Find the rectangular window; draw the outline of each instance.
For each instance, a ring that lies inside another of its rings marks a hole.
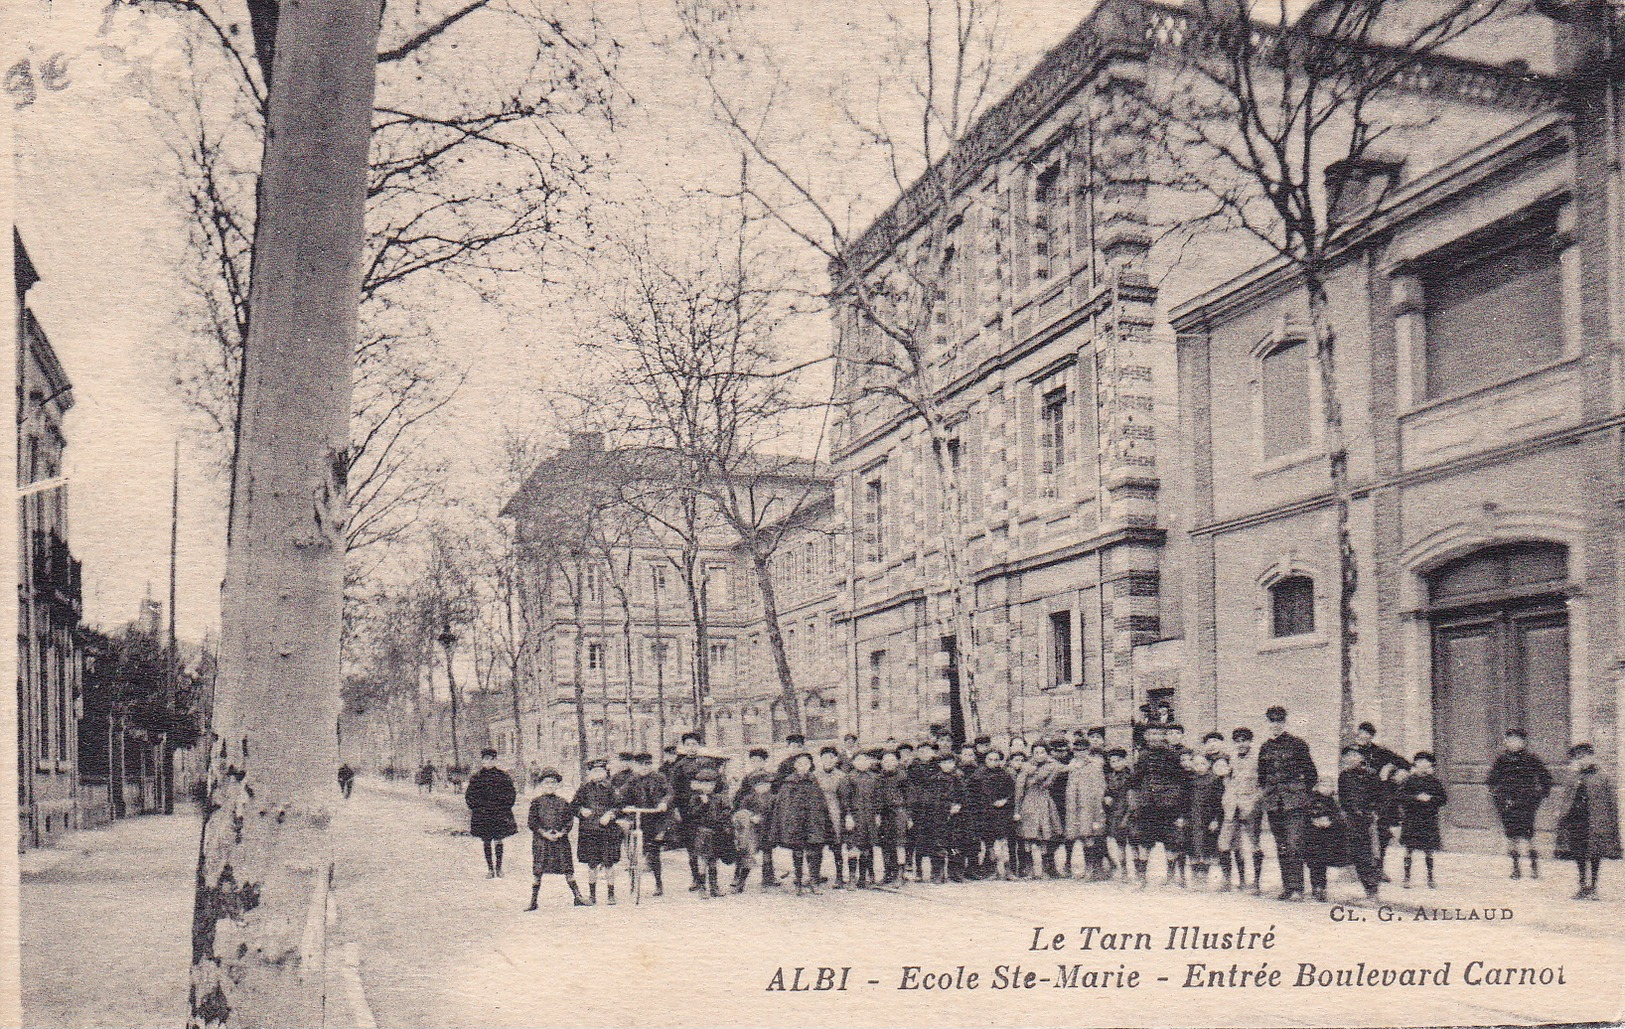
[[[599,564],[589,564],[583,569],[584,593],[587,602],[596,604],[604,602],[604,585],[605,579],[604,570]]]
[[[1561,270],[1559,256],[1551,238],[1552,222],[1548,219],[1502,246],[1482,246],[1462,260],[1436,262],[1421,275],[1425,305],[1425,382],[1428,397],[1450,396],[1516,377],[1558,359],[1563,353]]]
[[[1032,202],[1033,206],[1032,275],[1035,282],[1042,283],[1056,277],[1060,267],[1061,236],[1065,220],[1062,205],[1062,164],[1057,160],[1038,171],[1033,182]]]
[[[605,645],[601,642],[589,642],[586,647],[587,668],[591,671],[603,671],[607,670]]]
[[[1050,613],[1049,618],[1049,629],[1051,660],[1051,684],[1055,686],[1071,685],[1073,681],[1072,612],[1069,610]]]
[[[1291,341],[1268,352],[1261,361],[1260,378],[1261,428],[1264,458],[1269,459],[1303,449],[1311,435],[1311,414],[1309,344],[1303,341]]]
[[[1067,389],[1063,386],[1044,393],[1041,398],[1040,410],[1039,455],[1040,486],[1042,495],[1046,497],[1057,496],[1057,483],[1065,463]]]
[[[885,530],[885,484],[882,470],[876,469],[865,482],[863,493],[863,520],[866,548],[866,561],[879,562],[885,559],[886,551],[884,534]]]
[[[663,563],[652,563],[650,567],[650,579],[651,589],[656,598],[662,598],[668,586],[667,565]]]
[[[711,678],[713,682],[727,682],[731,677],[730,670],[728,666],[730,649],[728,641],[711,641],[708,646],[709,668]]]
[[[731,570],[728,565],[713,565],[707,567],[706,578],[706,598],[708,606],[718,609],[727,609],[733,607],[734,603]]]
[[[869,654],[869,709],[876,710],[881,709],[885,678],[886,651],[882,649],[873,651]]]

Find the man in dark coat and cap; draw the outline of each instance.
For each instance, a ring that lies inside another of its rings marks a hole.
[[[512,777],[496,766],[497,751],[488,747],[481,751],[482,766],[469,781],[465,794],[465,801],[470,811],[470,834],[482,840],[484,855],[488,869],[488,878],[502,877],[503,841],[519,832],[513,810],[518,796]]]
[[[1266,717],[1271,735],[1260,747],[1258,753],[1258,774],[1262,808],[1267,815],[1276,846],[1282,888],[1278,900],[1303,900],[1305,864],[1303,851],[1311,794],[1318,779],[1318,773],[1306,742],[1286,730],[1287,710],[1276,704],[1267,710]]]

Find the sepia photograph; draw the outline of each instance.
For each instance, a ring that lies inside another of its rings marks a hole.
[[[0,12],[0,264],[13,268],[15,443],[15,702],[0,696],[0,738],[16,745],[17,846],[0,848],[0,1024],[30,1027],[1192,1027],[1612,1026],[1625,1021],[1625,873],[1619,868],[1625,677],[1625,7],[1608,0],[4,0]]]

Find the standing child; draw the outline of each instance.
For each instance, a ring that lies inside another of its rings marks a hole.
[[[687,835],[691,857],[698,869],[704,890],[700,894],[714,899],[720,897],[717,866],[719,861],[726,863],[733,856],[732,815],[725,789],[721,789],[721,775],[715,767],[705,766],[695,772],[690,782],[690,796],[687,808],[688,830]]]
[[[1402,886],[1409,889],[1413,854],[1417,851],[1423,852],[1428,888],[1436,888],[1434,855],[1441,847],[1439,812],[1448,799],[1443,783],[1433,774],[1434,754],[1422,750],[1413,757],[1411,773],[1398,788],[1402,811],[1400,843],[1405,849]]]
[[[1127,750],[1121,747],[1115,747],[1107,751],[1106,787],[1103,799],[1107,828],[1108,844],[1116,850],[1112,857],[1125,882],[1129,881],[1132,869],[1133,811],[1133,796],[1130,789],[1133,774],[1129,764]]]
[[[1575,860],[1579,881],[1576,900],[1598,900],[1598,882],[1601,860],[1621,858],[1621,846],[1615,786],[1609,777],[1600,770],[1592,746],[1586,742],[1570,747],[1569,754],[1573,780],[1562,805],[1563,813],[1558,824],[1556,857]]]
[[[750,752],[751,766],[742,779],[735,801],[732,818],[738,859],[732,888],[735,894],[743,892],[752,866],[758,861],[764,850],[770,850],[773,845],[772,829],[770,820],[773,800],[773,771],[767,767],[767,750],[754,747]],[[777,888],[777,881],[769,881],[772,876],[772,862],[762,859],[762,890]]]
[[[1553,779],[1540,758],[1526,750],[1527,739],[1522,729],[1510,728],[1505,732],[1503,751],[1495,760],[1487,777],[1487,784],[1506,836],[1511,866],[1511,879],[1522,878],[1521,858],[1527,856],[1531,878],[1538,879],[1538,859],[1532,843],[1536,813],[1553,786]]]
[[[1188,843],[1193,881],[1196,886],[1207,886],[1211,866],[1216,857],[1221,857],[1219,839],[1224,820],[1224,791],[1228,768],[1228,757],[1218,753],[1211,762],[1206,753],[1198,752],[1191,755],[1192,787]],[[1224,867],[1228,881],[1228,862],[1220,861]],[[1225,775],[1217,769],[1222,763]]]
[[[619,810],[618,794],[613,786],[606,759],[594,759],[587,764],[586,780],[576,792],[572,805],[579,820],[577,839],[577,856],[587,867],[590,904],[596,904],[598,897],[598,883],[601,872],[606,884],[608,905],[615,905],[614,866],[619,863],[622,846],[622,830],[616,820]],[[539,781],[547,769],[538,774]]]
[[[880,885],[899,886],[903,883],[902,870],[907,857],[909,833],[908,783],[906,773],[897,751],[887,750],[881,757],[877,800],[880,816],[877,839],[882,852],[884,875]]]
[[[1307,810],[1308,818],[1304,839],[1304,860],[1308,867],[1313,900],[1321,902],[1327,901],[1328,868],[1345,866],[1349,863],[1346,823],[1337,801],[1336,784],[1329,776],[1320,776],[1310,797]]]
[[[533,834],[533,881],[528,911],[537,910],[539,892],[544,874],[563,874],[573,897],[573,906],[588,906],[588,901],[582,896],[574,875],[574,861],[569,834],[577,813],[572,804],[559,794],[563,778],[555,768],[545,768],[538,776],[541,793],[530,802],[527,825]]]
[[[776,844],[791,851],[796,895],[802,895],[804,890],[813,894],[820,893],[817,882],[824,844],[834,837],[823,792],[813,776],[813,757],[804,751],[793,755],[790,773],[775,791],[771,820]]]
[[[1104,802],[1106,784],[1103,758],[1085,745],[1073,751],[1068,771],[1063,817],[1069,850],[1074,848],[1080,853],[1068,855],[1068,865],[1073,871],[1073,877],[1098,880],[1105,863],[1106,808]]]
[[[1386,789],[1385,783],[1367,765],[1366,751],[1358,745],[1344,746],[1341,755],[1341,769],[1338,779],[1338,802],[1345,818],[1348,854],[1368,898],[1377,898],[1381,879],[1376,836]]]
[[[1003,751],[995,748],[989,750],[983,758],[984,766],[979,782],[981,822],[978,831],[981,845],[994,863],[993,875],[1003,881],[1012,878],[1010,842],[1015,830],[1015,779],[1006,768]]]
[[[847,774],[839,796],[840,805],[845,821],[845,847],[847,851],[848,877],[854,888],[863,888],[875,885],[874,851],[879,839],[880,823],[885,814],[881,799],[881,778],[875,770],[876,754],[871,750],[858,750],[850,755],[852,770]]]

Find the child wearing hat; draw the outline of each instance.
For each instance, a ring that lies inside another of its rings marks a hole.
[[[1598,900],[1598,881],[1602,859],[1620,859],[1621,847],[1616,792],[1612,780],[1600,769],[1591,744],[1581,743],[1570,748],[1569,755],[1573,780],[1560,807],[1563,812],[1558,823],[1556,857],[1576,861],[1578,877],[1576,900]]]
[[[702,896],[720,898],[717,864],[734,856],[731,832],[732,812],[717,769],[707,765],[695,772],[690,783],[690,795],[687,806],[688,842],[692,863],[697,867],[706,889]]]
[[[594,759],[587,764],[586,778],[575,794],[572,805],[579,820],[577,839],[577,856],[587,867],[589,903],[596,904],[598,897],[598,885],[601,872],[605,881],[608,905],[615,905],[614,866],[619,863],[622,849],[622,831],[616,819],[619,809],[618,793],[608,772],[608,762],[604,759]]]
[[[1419,850],[1424,856],[1428,888],[1436,888],[1434,854],[1442,847],[1439,826],[1439,812],[1448,799],[1444,784],[1433,774],[1434,756],[1431,752],[1418,751],[1412,760],[1412,772],[1398,788],[1400,803],[1403,810],[1400,843],[1405,848],[1402,886],[1409,889],[1413,854]]]
[[[544,874],[558,874],[563,875],[572,895],[574,906],[588,906],[588,902],[582,895],[574,875],[574,861],[569,834],[578,811],[559,793],[563,778],[556,768],[544,768],[538,776],[541,793],[530,802],[527,824],[532,833],[533,881],[528,911],[537,910],[539,893]]]
[[[775,792],[772,820],[775,842],[792,852],[796,894],[800,896],[805,890],[813,894],[820,893],[817,881],[822,861],[822,848],[834,835],[822,789],[813,777],[813,757],[804,751],[791,757],[791,771]]]
[[[754,748],[748,753],[753,766],[744,776],[735,800],[732,820],[738,857],[732,889],[735,894],[743,892],[752,866],[762,854],[762,890],[777,888],[771,857],[773,838],[771,819],[773,800],[773,773],[767,766],[768,752],[762,748]]]

